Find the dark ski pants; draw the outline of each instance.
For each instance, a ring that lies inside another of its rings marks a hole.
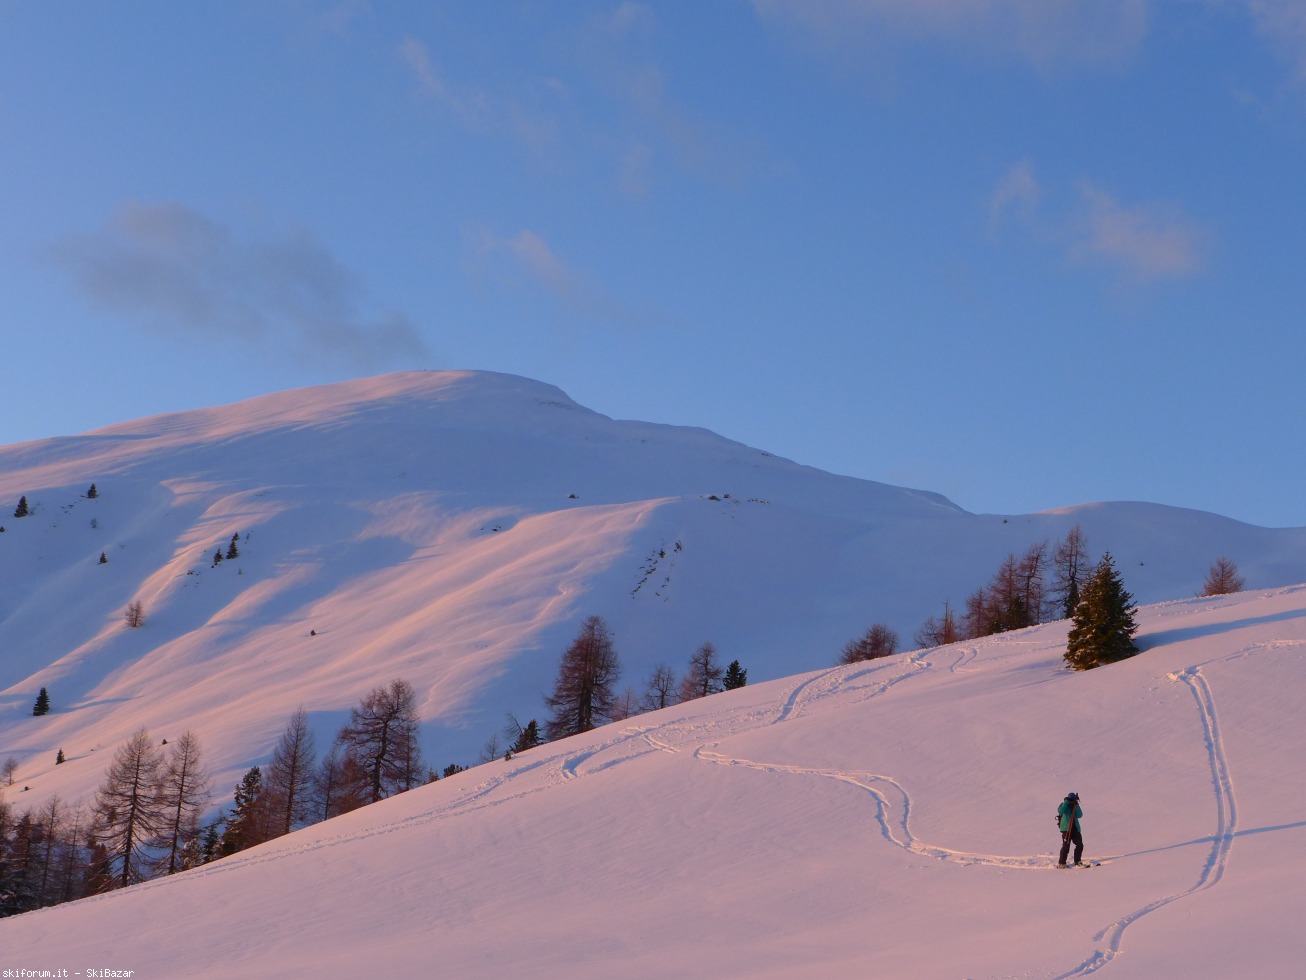
[[[1077,823],[1068,831],[1063,833],[1063,841],[1059,856],[1059,864],[1066,864],[1072,842],[1075,846],[1074,853],[1074,863],[1080,863],[1084,847],[1079,825]]]

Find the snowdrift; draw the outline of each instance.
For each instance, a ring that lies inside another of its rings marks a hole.
[[[1306,865],[1306,785],[1299,777],[1306,730],[1296,719],[1306,680],[1306,585],[1227,597],[1156,604],[1140,611],[1140,656],[1080,675],[1063,669],[1065,623],[795,676],[695,701],[486,765],[191,872],[78,903],[0,921],[4,966],[42,969],[117,968],[145,977],[341,977],[375,973],[472,977],[847,977],[1298,976],[1306,947],[1299,921],[1300,874]],[[1055,870],[1053,810],[1070,789],[1082,794],[1089,871]]]

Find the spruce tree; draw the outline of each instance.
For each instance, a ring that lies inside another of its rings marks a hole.
[[[240,783],[236,786],[231,814],[227,821],[221,847],[222,856],[229,855],[264,842],[270,838],[268,813],[263,796],[263,785],[261,769],[256,765],[246,772]]]
[[[46,687],[41,687],[33,707],[33,716],[40,716],[46,715],[50,710],[50,701],[48,691]]]
[[[515,741],[508,751],[508,757],[541,745],[542,739],[536,719],[532,719],[520,731]]]
[[[239,557],[239,552],[237,544],[239,537],[239,533],[233,534],[224,558],[228,560],[232,560]]]
[[[29,517],[30,511],[27,499],[24,494],[20,499],[14,513],[15,518]]]
[[[222,833],[220,829],[223,818],[217,817],[204,829],[200,844],[199,864],[206,864],[218,859],[222,856],[221,848],[222,842]]]
[[[86,495],[87,499],[95,499],[98,495],[98,491],[95,483],[92,483],[89,488]]]
[[[744,687],[747,683],[747,670],[743,668],[737,658],[731,662],[726,669],[722,682],[724,690],[732,690]]]
[[[1088,582],[1084,585],[1069,633],[1065,660],[1072,669],[1083,670],[1132,657],[1139,652],[1133,638],[1137,631],[1133,598],[1125,589],[1109,553],[1103,556]]]

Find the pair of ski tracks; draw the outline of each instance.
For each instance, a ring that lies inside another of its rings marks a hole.
[[[1119,918],[1092,937],[1100,946],[1084,963],[1058,976],[1057,980],[1088,976],[1106,967],[1122,950],[1125,930],[1151,912],[1187,898],[1219,883],[1225,872],[1238,824],[1237,803],[1212,691],[1198,664],[1171,675],[1168,679],[1185,684],[1192,693],[1202,727],[1215,796],[1217,821],[1210,852],[1197,880],[1191,887],[1155,900]],[[716,743],[705,743],[692,750],[693,758],[706,763],[745,767],[769,773],[814,776],[851,785],[874,798],[882,837],[908,852],[954,863],[1026,870],[1047,869],[1047,856],[1006,856],[958,851],[919,841],[910,831],[911,796],[895,779],[881,774],[781,765],[728,757],[713,750]],[[772,725],[800,715],[806,703],[835,695],[871,670],[842,675],[833,670],[808,679],[791,690]],[[860,701],[883,694],[896,684],[934,665],[921,657],[911,662],[911,669],[875,686]],[[654,749],[673,753],[680,750],[646,730],[639,735]],[[949,670],[966,669],[973,658],[963,654]]]
[[[1194,895],[1219,883],[1225,872],[1238,824],[1237,805],[1213,696],[1208,683],[1199,666],[1191,666],[1182,671],[1168,675],[1170,680],[1184,683],[1193,694],[1203,729],[1216,800],[1217,824],[1210,852],[1195,885],[1149,903],[1115,921],[1094,936],[1094,941],[1104,945],[1076,968],[1059,976],[1057,980],[1088,976],[1108,965],[1121,951],[1125,930],[1153,911]]]
[[[913,801],[906,789],[891,776],[865,771],[848,771],[767,763],[727,756],[714,750],[719,743],[701,741],[690,753],[694,759],[708,764],[743,767],[766,773],[824,778],[845,784],[871,796],[877,808],[876,816],[882,838],[905,851],[934,859],[967,865],[984,865],[1003,868],[1032,869],[1048,867],[1048,856],[1006,856],[959,851],[923,842],[914,836],[910,828]],[[898,684],[933,668],[935,664],[920,653],[910,656],[904,668],[881,680],[878,675],[885,669],[879,665],[849,672],[833,669],[808,678],[792,689],[770,724],[777,724],[800,716],[808,704],[852,692],[857,694],[849,703],[860,703],[885,694]],[[682,751],[650,730],[640,734],[651,747],[661,751],[676,752]],[[949,672],[966,671],[977,652],[972,648],[963,650]]]

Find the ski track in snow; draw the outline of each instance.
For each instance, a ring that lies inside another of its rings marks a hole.
[[[134,894],[167,884],[174,886],[247,866],[268,863],[362,839],[373,838],[494,807],[541,792],[654,753],[686,754],[704,764],[740,767],[771,774],[831,779],[868,795],[876,805],[876,822],[883,840],[909,853],[953,863],[1023,870],[1052,870],[1049,854],[1011,856],[960,851],[920,840],[911,831],[912,797],[903,785],[887,774],[779,764],[728,756],[714,750],[721,744],[710,737],[720,729],[733,736],[799,718],[810,704],[849,694],[845,704],[858,704],[883,695],[899,684],[936,667],[921,650],[897,664],[873,662],[859,669],[831,668],[798,681],[780,701],[747,709],[729,708],[688,719],[652,725],[632,725],[586,750],[542,755],[487,778],[460,797],[434,809],[364,830],[327,836],[288,851],[246,852],[191,871],[184,879],[164,878],[134,886]],[[1083,962],[1056,980],[1088,976],[1107,966],[1121,952],[1125,930],[1148,914],[1217,884],[1224,874],[1237,828],[1237,806],[1212,692],[1199,664],[1168,676],[1171,681],[1184,683],[1193,694],[1204,734],[1216,804],[1217,826],[1210,852],[1196,882],[1191,887],[1153,901],[1119,918],[1092,937],[1100,946]],[[948,669],[950,673],[969,670],[979,651],[964,647]],[[519,788],[520,776],[542,770],[548,778],[526,788]],[[111,898],[112,893],[83,900],[90,903]]]
[[[1237,806],[1212,691],[1199,666],[1191,666],[1182,671],[1169,675],[1170,680],[1184,683],[1194,696],[1202,725],[1211,773],[1216,805],[1217,823],[1210,852],[1197,880],[1191,887],[1151,902],[1113,922],[1094,936],[1094,941],[1105,944],[1078,967],[1059,976],[1057,980],[1088,976],[1108,965],[1121,951],[1125,930],[1148,914],[1218,884],[1224,875],[1237,829]],[[1245,651],[1227,660],[1246,655]]]
[[[693,758],[709,764],[743,767],[773,774],[796,775],[829,779],[854,787],[872,798],[876,806],[876,819],[885,840],[908,852],[936,859],[963,864],[1025,869],[1048,868],[1048,855],[1009,856],[960,851],[921,841],[912,833],[910,825],[913,802],[907,790],[891,776],[867,771],[849,771],[769,763],[723,755],[715,750],[718,743],[705,741],[692,751]],[[857,704],[883,695],[898,684],[933,668],[935,664],[926,657],[926,650],[908,656],[904,668],[884,679],[879,676],[887,668],[877,665],[850,672],[834,669],[807,680],[791,691],[773,725],[800,716],[807,704],[851,692],[857,695],[844,703]],[[958,650],[958,659],[948,668],[951,673],[978,669],[968,666],[979,653],[975,647]]]
[[[976,658],[979,650],[975,647],[965,647],[959,649],[957,660],[949,667],[949,671],[953,674],[971,672],[978,669],[970,666]]]
[[[1237,828],[1237,805],[1212,691],[1199,664],[1169,676],[1172,681],[1185,683],[1193,695],[1202,727],[1216,804],[1217,823],[1210,852],[1196,882],[1191,887],[1157,899],[1125,915],[1093,936],[1094,942],[1101,944],[1090,957],[1073,969],[1058,976],[1058,980],[1088,976],[1108,965],[1121,952],[1125,930],[1149,913],[1218,884],[1224,874]],[[1052,870],[1049,855],[999,855],[960,851],[920,840],[911,831],[912,798],[902,784],[886,774],[778,764],[728,756],[714,750],[719,743],[707,741],[692,749],[691,757],[708,764],[742,767],[773,774],[826,778],[854,787],[872,797],[882,838],[910,853],[969,866],[977,865],[1024,870]],[[935,666],[921,651],[907,658],[906,668],[884,679],[882,667],[874,666],[850,672],[833,669],[808,678],[791,689],[770,724],[778,724],[800,716],[808,704],[851,692],[859,693],[847,703],[859,703],[884,694],[899,683]],[[663,727],[638,730],[637,734],[651,751],[678,752],[682,750],[665,737],[681,726],[689,729],[686,734],[702,734],[702,726],[675,722]],[[973,671],[978,649],[959,649],[957,659],[947,668],[950,673]],[[1246,650],[1230,660],[1249,654]],[[590,758],[607,745],[586,756]]]

